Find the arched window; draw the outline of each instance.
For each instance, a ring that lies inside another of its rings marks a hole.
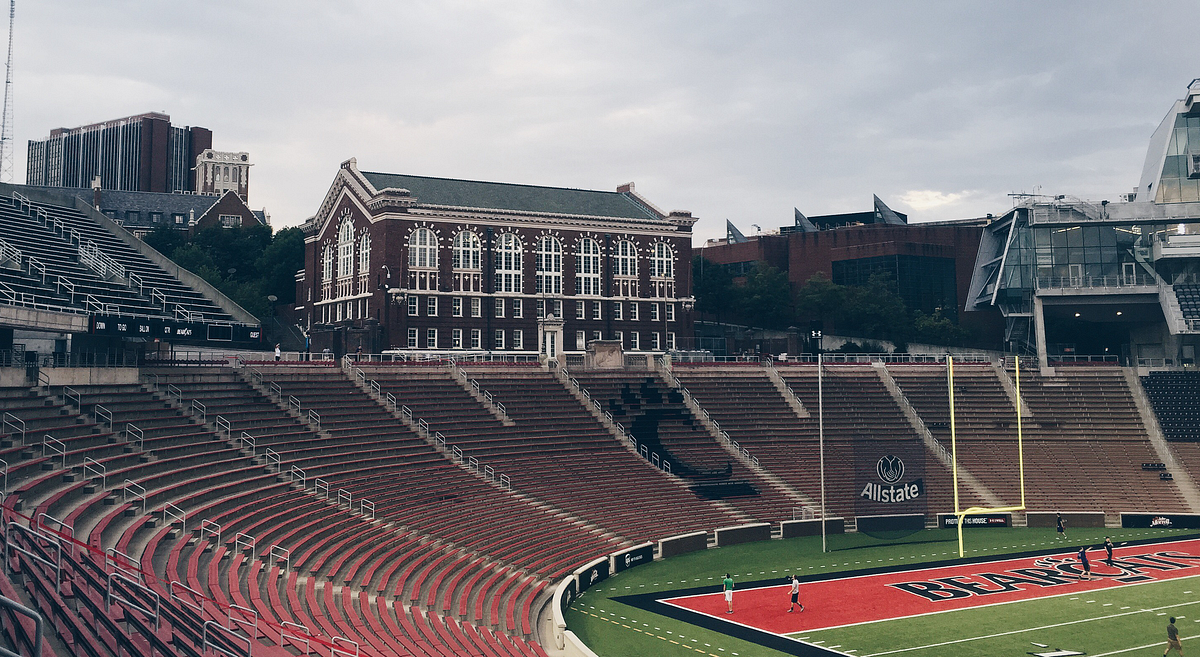
[[[584,238],[580,242],[577,258],[577,294],[595,296],[601,295],[601,262],[599,245],[594,239]]]
[[[338,233],[338,269],[337,274],[339,279],[351,276],[353,272],[354,238],[354,230],[353,223],[347,219],[340,225]]]
[[[536,293],[541,294],[562,294],[562,250],[560,240],[550,236],[543,236],[538,240],[536,255]]]
[[[363,234],[360,240],[359,247],[359,256],[358,271],[360,275],[365,275],[369,272],[371,252],[371,240],[369,234]]]
[[[670,246],[665,243],[660,242],[655,244],[652,260],[651,277],[668,279],[673,278],[673,265],[674,255]]]
[[[417,228],[410,237],[409,248],[409,268],[436,269],[437,265],[437,240],[433,231],[427,228]]]
[[[333,277],[334,265],[334,259],[333,246],[327,243],[322,250],[322,280],[326,282],[331,281]]]
[[[614,274],[618,277],[637,277],[637,250],[635,245],[632,241],[626,240],[617,241],[616,248],[616,253],[614,263]]]
[[[479,237],[472,231],[462,231],[455,235],[453,242],[452,268],[456,270],[481,270],[481,243]]]
[[[515,234],[509,233],[503,233],[497,239],[494,253],[495,267],[495,291],[499,293],[505,292],[514,293],[522,293],[522,258],[523,250],[521,242]]]
[[[614,296],[633,297],[638,296],[638,280],[637,247],[631,240],[621,240],[616,243],[613,262],[614,286]]]

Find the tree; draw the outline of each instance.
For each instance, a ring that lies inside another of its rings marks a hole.
[[[693,258],[693,294],[696,300],[695,308],[697,312],[710,314],[715,316],[720,320],[730,312],[729,304],[733,286],[732,277],[728,270],[725,266],[706,260],[703,256],[698,255]]]
[[[260,319],[270,317],[272,304],[267,298],[273,294],[279,302],[292,303],[295,299],[294,273],[303,266],[304,254],[303,232],[298,228],[286,228],[273,236],[270,226],[255,225],[246,227],[227,227],[213,226],[199,231],[192,235],[170,228],[162,228],[146,236],[146,243],[170,258],[177,264],[203,278],[243,308]]]
[[[741,293],[736,296],[741,316],[751,325],[767,328],[786,328],[793,322],[794,314],[789,282],[784,272],[763,262],[759,262],[748,275],[745,284],[737,290]]]

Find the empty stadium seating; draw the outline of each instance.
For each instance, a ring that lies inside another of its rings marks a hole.
[[[1175,284],[1173,288],[1184,318],[1191,320],[1195,320],[1200,319],[1200,285],[1196,284]]]
[[[1141,378],[1143,387],[1153,408],[1165,438],[1171,441],[1200,441],[1200,372],[1180,371],[1158,371]]]
[[[578,381],[642,444],[672,462],[672,472],[757,520],[768,521],[791,519],[796,502],[774,484],[747,467],[739,458],[725,449],[692,414],[677,391],[672,390],[653,373],[599,372],[583,372],[575,375]]]
[[[204,322],[232,322],[233,318],[204,295],[188,287],[94,221],[74,208],[28,202],[22,199],[2,197],[0,204],[0,302],[75,312],[173,318]],[[82,248],[90,251],[93,255],[83,255]]]
[[[778,480],[815,500],[819,497],[817,369],[807,365],[782,365],[779,371],[809,415],[795,412],[765,366],[675,365],[675,374],[711,418],[760,460],[761,472],[747,467],[713,438],[663,378],[642,372],[573,373],[603,407],[678,464],[674,475],[657,469],[613,435],[555,374],[533,365],[469,364],[462,370],[478,391],[444,364],[364,363],[362,380],[329,363],[143,369],[141,384],[0,388],[0,456],[8,465],[3,514],[38,534],[19,532],[14,541],[33,554],[48,558],[61,533],[79,540],[63,561],[63,577],[26,554],[14,558],[19,574],[0,581],[0,593],[41,609],[53,625],[49,654],[118,655],[156,651],[199,656],[203,637],[237,653],[252,639],[255,654],[280,656],[354,641],[361,655],[542,655],[536,624],[554,582],[596,556],[667,535],[790,516],[797,501],[779,489]],[[1156,458],[1120,369],[1090,368],[1049,377],[1023,372],[1027,486],[1031,509],[1174,511],[1185,508],[1175,484],[1139,467]],[[828,366],[823,378],[827,493],[831,512],[854,517],[864,446],[923,460],[929,513],[950,506],[949,475],[910,424],[877,370],[867,365]],[[988,365],[956,369],[956,427],[961,462],[1006,502],[1014,495],[1015,412],[999,372]],[[888,369],[908,402],[940,442],[949,439],[949,407],[944,366],[894,365]],[[725,478],[750,482],[760,495],[706,499],[688,485]],[[134,602],[160,596],[159,619],[129,605],[105,606],[110,585]],[[23,646],[25,626],[0,612],[0,640]],[[1194,381],[1162,376],[1164,396],[1176,402]],[[1182,462],[1200,466],[1200,443],[1176,442]],[[244,620],[239,634],[216,629],[206,620],[228,626],[231,617]],[[484,391],[505,407],[503,415],[481,398]],[[1192,416],[1159,414],[1187,426]],[[504,473],[512,488],[499,485],[495,473]],[[390,393],[398,410],[380,401]]]

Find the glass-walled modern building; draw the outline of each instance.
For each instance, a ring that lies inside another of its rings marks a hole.
[[[1026,196],[1012,210],[986,226],[968,296],[967,310],[997,307],[1005,317],[1005,338],[1011,350],[1038,356],[1044,366],[1057,360],[1097,359],[1150,366],[1195,366],[1200,339],[1200,79],[1191,82],[1183,99],[1176,101],[1151,138],[1139,187],[1113,201],[1090,202],[1067,196]]]

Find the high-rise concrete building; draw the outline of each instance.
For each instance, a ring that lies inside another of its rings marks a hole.
[[[212,147],[212,133],[208,128],[172,126],[169,115],[153,112],[72,128],[56,128],[44,140],[30,140],[28,146],[27,185],[90,188],[97,177],[101,188],[113,190],[163,192],[197,191],[193,171],[199,155]]]

